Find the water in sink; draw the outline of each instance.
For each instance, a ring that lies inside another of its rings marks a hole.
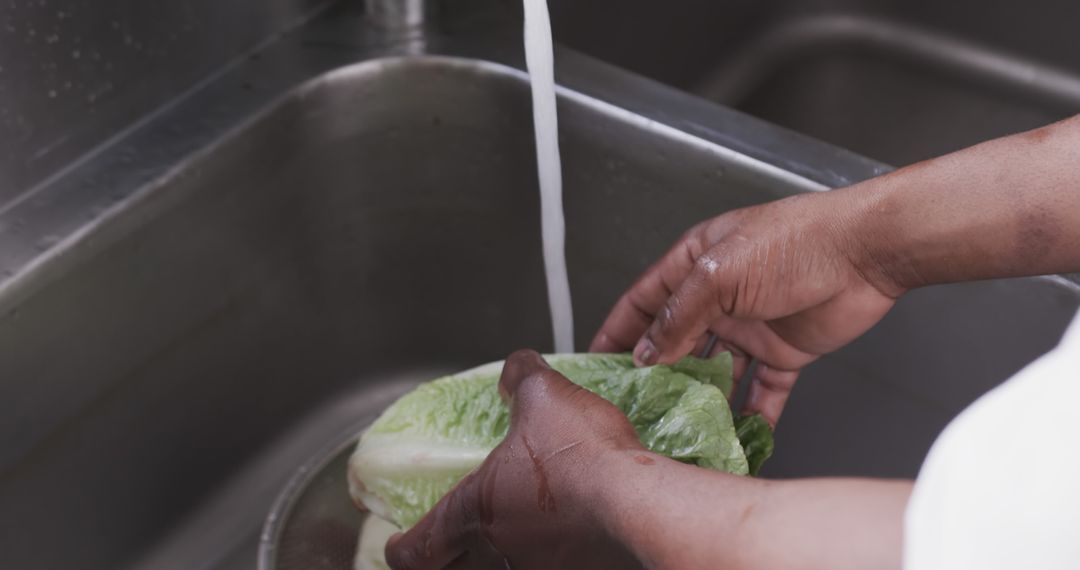
[[[562,176],[558,137],[557,111],[554,79],[552,34],[547,0],[524,0],[525,24],[525,47],[527,64],[531,80],[541,205],[543,253],[555,351],[559,353],[574,352],[572,304],[565,255],[565,225],[562,198]]]

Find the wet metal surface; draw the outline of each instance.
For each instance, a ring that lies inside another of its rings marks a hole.
[[[62,177],[0,212],[0,541],[0,557],[13,568],[252,568],[262,522],[274,498],[300,465],[419,380],[500,358],[521,347],[549,349],[529,100],[518,35],[473,19],[445,33],[393,39],[365,27],[358,13],[342,8],[316,20],[224,73]],[[571,281],[577,306],[578,338],[589,337],[619,293],[688,226],[726,210],[865,179],[888,167],[562,50],[557,55]],[[913,475],[933,437],[961,407],[1055,344],[1080,299],[1080,290],[1067,279],[998,281],[930,289],[909,296],[877,330],[807,370],[781,426],[768,475]]]

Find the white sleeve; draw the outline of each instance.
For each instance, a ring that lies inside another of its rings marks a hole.
[[[906,513],[904,545],[904,570],[1008,569],[1037,568],[1041,570],[1080,569],[1080,318],[1076,319],[1058,348],[1029,366],[1012,379],[979,399],[948,426],[932,448],[920,472]]]

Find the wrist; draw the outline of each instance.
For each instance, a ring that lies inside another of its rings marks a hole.
[[[858,275],[877,290],[888,297],[898,298],[908,291],[931,284],[912,251],[917,240],[918,226],[903,222],[898,224],[897,220],[907,208],[903,202],[906,198],[901,189],[887,176],[830,193],[831,197],[844,203],[831,205],[838,214],[836,224],[838,239],[849,261]]]
[[[573,485],[573,495],[579,504],[588,505],[589,526],[600,530],[611,539],[629,548],[635,539],[633,529],[626,528],[623,518],[634,507],[635,497],[643,493],[663,493],[657,490],[648,490],[645,474],[635,467],[651,466],[669,459],[644,449],[608,449],[591,454],[591,459],[583,470],[584,475],[577,478]]]
[[[610,538],[621,545],[645,568],[708,567],[741,568],[744,561],[739,560],[740,548],[717,548],[717,537],[722,537],[725,545],[743,544],[745,533],[753,527],[753,514],[768,483],[763,480],[727,474],[684,464],[645,450],[617,450],[602,457],[603,467],[588,487],[598,509],[598,521]]]

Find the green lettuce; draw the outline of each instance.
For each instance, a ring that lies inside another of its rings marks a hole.
[[[361,437],[349,465],[350,492],[354,500],[377,515],[405,529],[412,526],[461,479],[480,464],[503,439],[509,428],[509,411],[500,398],[497,387],[502,361],[425,383],[390,406]],[[742,440],[726,398],[732,387],[730,354],[722,354],[711,359],[686,358],[673,365],[635,368],[630,355],[581,354],[545,356],[551,366],[574,382],[615,404],[627,417],[647,449],[683,462],[739,475],[755,473],[772,449],[771,433],[763,420],[740,419]]]
[[[774,442],[771,427],[763,417],[757,414],[750,416],[743,416],[736,419],[735,424],[737,434],[748,462],[750,474],[756,476],[759,472],[762,465],[772,454],[774,449]]]

